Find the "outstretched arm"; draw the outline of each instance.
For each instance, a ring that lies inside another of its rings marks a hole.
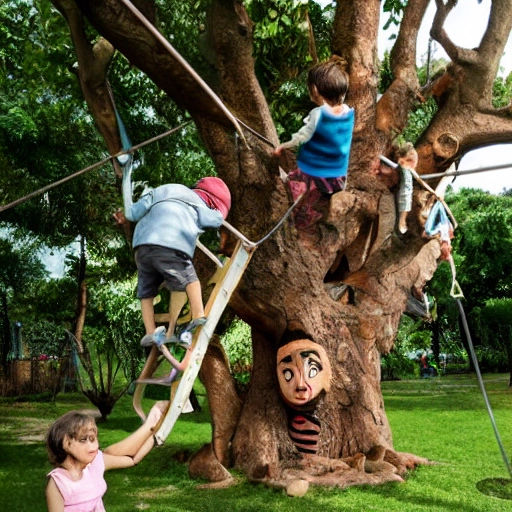
[[[142,426],[125,439],[106,448],[103,453],[104,456],[105,470],[120,468],[132,467],[142,460],[152,448],[154,444],[153,432],[168,405],[168,401],[160,401],[155,404],[150,411],[146,420]]]
[[[130,155],[128,159],[121,163],[123,171],[122,189],[124,212],[124,216],[130,221],[136,222],[144,216],[151,207],[153,199],[153,191],[152,189],[147,192],[135,203],[133,203],[132,195],[133,195],[131,176],[132,174],[132,169],[133,157]],[[119,160],[123,157],[119,157]]]
[[[291,140],[276,147],[273,153],[278,156],[280,155],[283,149],[290,149],[298,146],[310,140],[314,133],[320,116],[320,108],[317,107],[310,112],[308,117],[305,120],[305,125],[299,129],[299,131],[293,134]]]

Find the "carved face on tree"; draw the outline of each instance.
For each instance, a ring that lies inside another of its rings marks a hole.
[[[277,371],[280,390],[283,398],[288,405],[295,408],[307,405],[317,398],[322,391],[330,391],[331,366],[324,348],[309,339],[303,339],[288,343],[279,349],[277,355]]]

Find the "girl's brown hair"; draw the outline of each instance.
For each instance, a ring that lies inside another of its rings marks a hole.
[[[92,413],[85,411],[70,411],[55,421],[48,431],[46,438],[46,447],[50,463],[54,466],[58,466],[64,462],[68,454],[64,448],[64,441],[66,437],[73,439],[77,439],[85,432],[91,428],[91,424],[95,430],[96,428],[95,418]]]

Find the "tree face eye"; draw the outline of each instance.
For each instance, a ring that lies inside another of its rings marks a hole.
[[[293,372],[289,369],[288,369],[283,372],[283,375],[286,382],[290,382],[292,380],[293,376]]]
[[[320,362],[315,360],[311,358],[308,358],[305,362],[305,367],[306,373],[309,379],[311,379],[317,376],[322,370],[322,366]]]

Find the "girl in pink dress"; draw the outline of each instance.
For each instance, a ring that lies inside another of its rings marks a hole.
[[[103,477],[105,470],[130,467],[137,464],[154,446],[153,432],[169,402],[164,401],[155,403],[145,422],[139,429],[123,440],[107,448],[103,451],[99,451],[98,432],[94,417],[89,411],[70,411],[57,420],[49,429],[46,442],[50,463],[56,467],[48,475],[48,481],[46,489],[46,499],[49,512],[105,512],[102,498],[108,487]]]

